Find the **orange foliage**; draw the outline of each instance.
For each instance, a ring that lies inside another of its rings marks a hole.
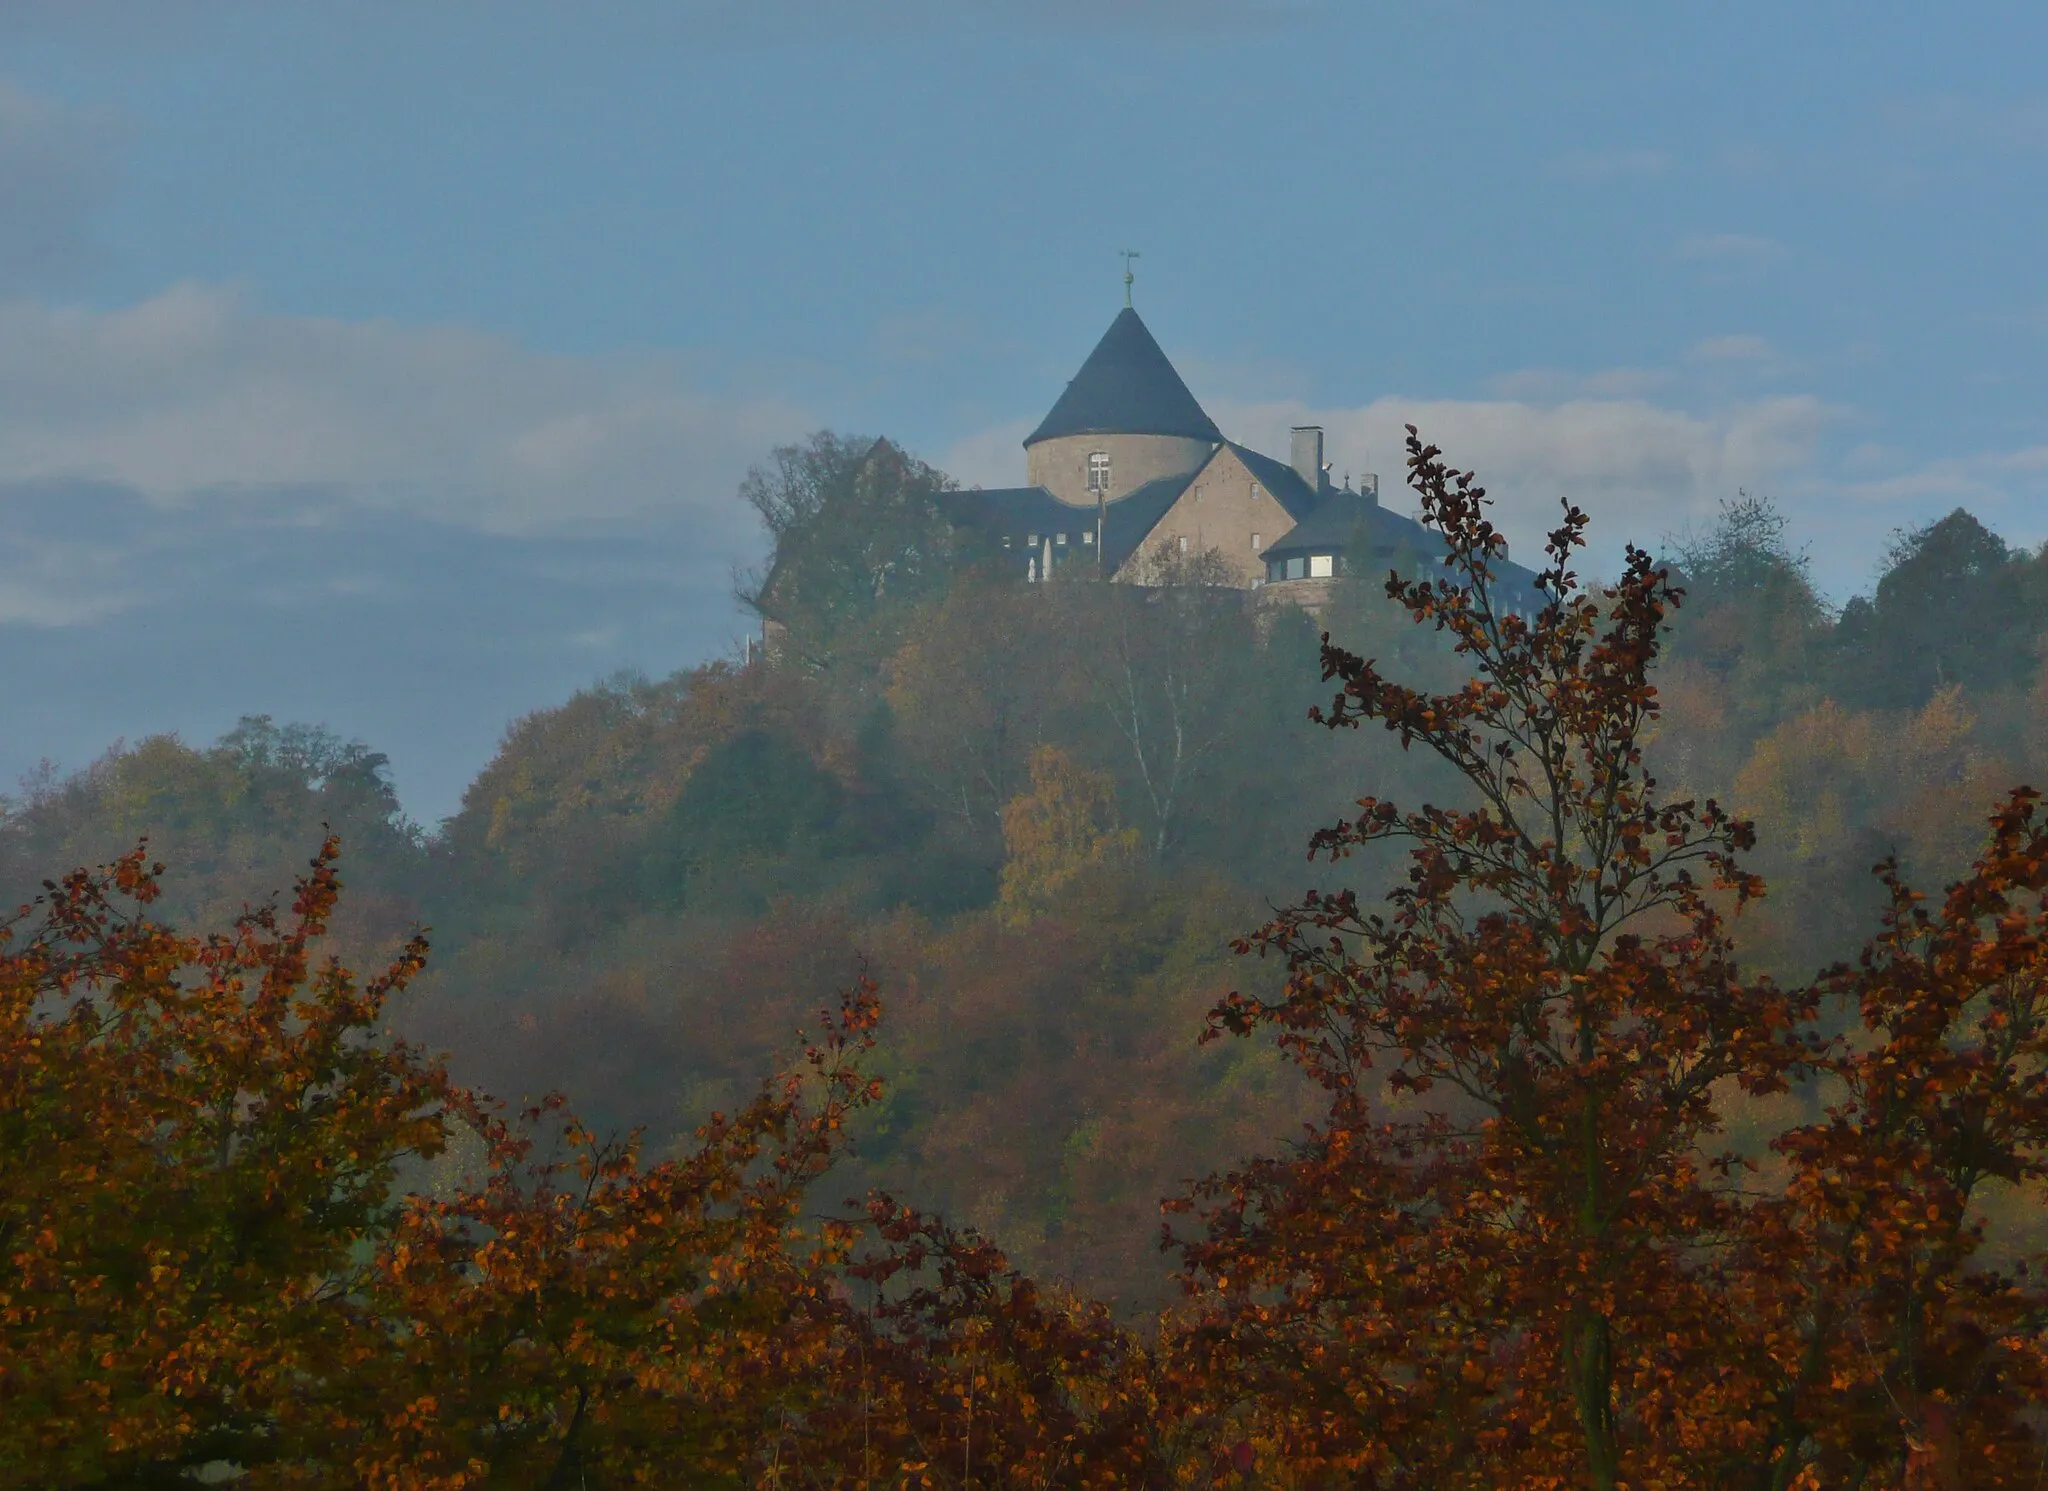
[[[0,1474],[8,1485],[158,1484],[234,1468],[248,1485],[455,1488],[479,1485],[1128,1485],[1148,1474],[1153,1415],[1144,1356],[1099,1308],[1040,1292],[984,1240],[875,1197],[863,1209],[818,1221],[805,1203],[880,1085],[863,1067],[881,1010],[871,985],[856,988],[806,1058],[673,1160],[643,1165],[637,1134],[601,1140],[550,1098],[513,1125],[379,1029],[386,1002],[422,965],[423,940],[370,985],[309,956],[339,893],[331,840],[300,887],[289,921],[257,910],[225,937],[185,938],[146,920],[158,873],[137,854],[52,887],[38,921],[17,920],[0,960]],[[400,1170],[441,1156],[465,1130],[481,1141],[481,1172],[402,1194]]]
[[[1622,581],[1595,600],[1569,568],[1586,520],[1572,508],[1550,540],[1543,613],[1530,619],[1495,609],[1489,566],[1502,553],[1478,487],[1410,434],[1411,480],[1451,549],[1447,579],[1388,586],[1418,621],[1447,631],[1475,677],[1449,694],[1418,693],[1325,641],[1325,671],[1342,685],[1326,724],[1375,721],[1454,766],[1477,793],[1472,811],[1406,810],[1373,798],[1316,842],[1332,858],[1386,839],[1409,844],[1410,876],[1375,915],[1348,893],[1308,897],[1245,943],[1287,964],[1278,997],[1231,996],[1212,1016],[1215,1033],[1264,1029],[1331,1094],[1328,1114],[1294,1153],[1208,1180],[1172,1206],[1201,1224],[1178,1240],[1195,1319],[1171,1344],[1176,1401],[1214,1443],[1242,1437],[1276,1484],[1702,1486],[2033,1484],[2048,1297],[2035,1276],[1976,1266],[1971,1200],[1987,1180],[2037,1180],[2048,1139],[2048,832],[2023,789],[1994,818],[1992,845],[1935,914],[1890,870],[1887,924],[1859,962],[1794,990],[1743,973],[1725,920],[1764,891],[1739,860],[1754,834],[1713,802],[1662,799],[1640,756],[1660,706],[1648,675],[1673,597],[1666,573],[1632,550]],[[1775,1140],[1789,1183],[1760,1190],[1739,1157],[1714,1155],[1720,1092],[1767,1095],[1818,1078],[1841,1098]],[[1839,999],[1864,1027],[1855,1039],[1823,1039],[1820,1013]],[[1860,749],[1814,719],[1800,738],[1816,752]],[[1920,726],[1954,735],[1953,700]]]
[[[277,1424],[305,1383],[341,1370],[365,1345],[362,1325],[345,1303],[360,1277],[360,1249],[391,1200],[399,1164],[440,1150],[448,1089],[438,1070],[402,1045],[369,1041],[389,1000],[420,968],[426,946],[417,938],[383,975],[361,986],[336,963],[313,966],[308,946],[323,932],[339,891],[331,840],[283,919],[267,909],[244,914],[225,936],[183,937],[144,920],[160,871],[136,851],[100,873],[75,872],[49,888],[38,921],[14,920],[0,952],[0,1461],[11,1484],[138,1483],[217,1460],[258,1467],[299,1452]]]
[[[1019,925],[1046,911],[1066,888],[1088,869],[1130,857],[1137,848],[1137,831],[1117,828],[1114,784],[1108,773],[1084,769],[1058,746],[1041,746],[1030,760],[1030,791],[1012,800],[1003,808],[1002,821],[1007,858],[1001,876],[1000,906],[1005,919]]]

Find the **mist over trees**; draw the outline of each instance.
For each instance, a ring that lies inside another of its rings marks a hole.
[[[1952,968],[2012,992],[2039,975],[1974,917],[2040,889],[2032,808],[2011,799],[1985,861],[1986,818],[2016,782],[2048,780],[2048,554],[2014,551],[1964,511],[1899,536],[1869,595],[1832,609],[1768,499],[1745,494],[1549,624],[1557,635],[1478,634],[1441,583],[1345,578],[1321,618],[1216,584],[1201,555],[1116,585],[1075,564],[1034,585],[957,542],[934,501],[952,481],[888,442],[824,433],[778,452],[744,484],[772,551],[740,593],[777,635],[772,657],[611,681],[516,722],[451,819],[431,831],[404,818],[374,750],[257,718],[205,748],[157,737],[23,787],[0,818],[0,891],[20,903],[70,865],[112,862],[147,835],[152,915],[183,928],[223,927],[282,887],[331,831],[348,892],[313,919],[353,966],[405,965],[395,1028],[450,1058],[452,1078],[516,1102],[560,1089],[582,1117],[570,1147],[629,1207],[751,1174],[712,1113],[739,1114],[750,1144],[815,1107],[759,1108],[759,1086],[841,989],[880,989],[825,1045],[863,1074],[762,1217],[881,1188],[912,1209],[866,1213],[872,1277],[905,1285],[877,1335],[825,1306],[855,1243],[834,1233],[808,1255],[755,1252],[769,1300],[817,1302],[804,1352],[829,1376],[876,1352],[898,1461],[958,1440],[972,1414],[913,1426],[911,1405],[982,1381],[960,1344],[997,1319],[1030,1322],[987,1431],[1000,1437],[1050,1409],[1032,1372],[1071,1373],[1060,1449],[1012,1443],[1057,1484],[1191,1484],[1222,1472],[1268,1484],[1491,1484],[1572,1464],[1610,1485],[1652,1466],[1672,1484],[1795,1485],[1858,1465],[1887,1485],[1944,1433],[2017,1458],[2033,1429],[2009,1400],[2029,1373],[1970,1338],[1969,1292],[2010,1337],[2039,1341],[2024,1288],[1966,1271],[2040,1253],[2037,1120],[2028,1095],[1964,1184],[1937,1137],[1957,1112],[1921,1110],[1882,1149],[1946,1231],[1869,1240],[1842,1221],[1840,1177],[1883,1146],[1826,1139],[1828,1101],[1889,1102],[1869,1044],[1924,1066],[2001,1039]],[[1644,835],[1698,845],[1703,889],[1666,880],[1627,930],[1515,899],[1559,874],[1539,851],[1488,880],[1489,776],[1437,718],[1481,666],[1516,699],[1471,728],[1511,739],[1554,674],[1596,701],[1545,726],[1575,750],[1597,736],[1621,798],[1554,776],[1540,790],[1584,816],[1585,886],[1629,874]],[[1655,1240],[1770,1223],[1779,1263],[1723,1248],[1712,1265],[1762,1322],[1805,1319],[1787,1268],[1853,1236],[1869,1271],[1834,1281],[1821,1357],[1851,1383],[1834,1418],[1779,1338],[1731,1344],[1740,1371],[1656,1355],[1646,1321],[1712,1319],[1707,1276],[1642,1273]],[[1623,1217],[1580,1253],[1560,1136],[1595,1091],[1621,1115],[1596,1145],[1617,1184],[1656,1192],[1639,1236]],[[1697,1036],[1703,1079],[1614,1078],[1607,1046],[1720,999],[1744,1014]],[[457,1249],[466,1224],[500,1225],[539,1192],[513,1130],[490,1130],[497,1181],[415,1235]],[[1491,554],[1483,516],[1432,454],[1418,454],[1418,490],[1470,564]],[[1526,1252],[1478,1263],[1490,1219],[1450,1195],[1453,1185],[1526,1187]],[[1606,978],[1594,1056],[1542,1046],[1564,976]],[[1709,1134],[1794,1199],[1752,1216],[1694,1169]],[[380,1280],[388,1308],[447,1319],[455,1279]],[[1726,1439],[1725,1475],[1698,1482],[1660,1424]],[[1202,1326],[1154,1347],[1119,1332],[1178,1296]],[[1542,1292],[1579,1266],[1617,1269],[1608,1304]],[[2010,1061],[2035,1072],[2034,1005],[2009,992]],[[548,1378],[518,1422],[536,1445],[574,1442],[537,1404],[569,1379]],[[1884,998],[1823,969],[1864,952],[1894,980]],[[1158,1251],[1160,1198],[1183,1205],[1178,1282]],[[1963,878],[1977,888],[1920,923],[1910,892]],[[1894,1263],[1936,1283],[1910,1311],[1889,1294]],[[1021,1278],[1106,1304],[1042,1313]],[[1482,1109],[1524,1129],[1513,1155],[1466,1121]],[[893,1247],[958,1270],[928,1295]],[[1904,1015],[1949,989],[1933,1048]],[[1442,808],[1442,819],[1376,818],[1358,799]],[[1333,687],[1378,729],[1328,729]],[[1399,964],[1440,994],[1422,1009],[1383,970]],[[1092,1483],[1060,1458],[1086,1442],[1110,1469]],[[787,1453],[851,1454],[844,1424]],[[1970,1419],[1964,1380],[2007,1372]],[[1452,1235],[1460,1272],[1414,1273]],[[388,1080],[418,1094],[441,1075],[393,1067]],[[432,928],[424,970],[407,962],[414,923]],[[1370,1384],[1371,1406],[1332,1406],[1343,1383]],[[969,1468],[930,1471],[924,1484],[981,1484]],[[1371,1332],[1430,1319],[1398,1348]],[[1949,941],[1941,979],[1917,938]],[[1405,930],[1364,918],[1387,895]],[[1146,1439],[1152,1412],[1187,1442]],[[1369,1226],[1350,1194],[1387,1198]]]

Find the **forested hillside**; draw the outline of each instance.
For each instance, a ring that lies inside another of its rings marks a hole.
[[[415,920],[431,927],[432,957],[400,1019],[467,1078],[508,1097],[562,1088],[599,1127],[644,1125],[657,1152],[746,1095],[835,990],[865,971],[882,989],[884,1099],[859,1130],[845,1194],[875,1183],[989,1229],[1034,1269],[1134,1307],[1161,1299],[1157,1198],[1293,1133],[1322,1099],[1269,1049],[1243,1041],[1197,1046],[1204,1013],[1228,991],[1277,984],[1277,969],[1233,955],[1228,943],[1333,871],[1303,858],[1309,835],[1365,795],[1456,804],[1460,784],[1384,731],[1325,731],[1307,713],[1327,696],[1312,619],[1206,583],[1199,558],[1144,591],[1066,572],[1031,586],[960,553],[930,502],[945,476],[873,442],[822,435],[755,474],[744,493],[766,522],[774,553],[746,594],[782,631],[775,658],[609,682],[515,723],[453,818],[433,831],[405,821],[371,749],[256,719],[208,747],[158,737],[116,749],[81,773],[24,784],[0,823],[0,888],[18,902],[48,873],[114,856],[147,835],[177,921],[209,925],[286,884],[330,825],[343,844],[340,946],[363,964],[393,953]],[[1816,594],[1768,501],[1739,497],[1708,530],[1664,544],[1686,593],[1656,679],[1665,710],[1650,749],[1668,796],[1717,796],[1764,825],[1756,860],[1773,887],[1738,935],[1744,958],[1790,980],[1854,949],[1882,900],[1869,866],[1897,851],[1920,884],[1940,883],[1974,852],[1988,804],[2011,782],[2048,780],[2048,556],[2014,552],[1963,511],[1900,537],[1872,591],[1836,611]],[[1386,601],[1380,577],[1347,580],[1326,621],[1337,643],[1438,687],[1461,676],[1447,646]],[[1395,861],[1349,860],[1338,878],[1370,894]]]

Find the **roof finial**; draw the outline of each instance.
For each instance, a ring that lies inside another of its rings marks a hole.
[[[1141,256],[1137,251],[1126,250],[1121,252],[1121,256],[1127,261],[1123,278],[1126,297],[1126,308],[1132,308],[1132,286],[1134,282],[1134,274],[1131,267],[1131,262]]]

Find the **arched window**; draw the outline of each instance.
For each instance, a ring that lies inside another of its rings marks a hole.
[[[1107,495],[1111,487],[1111,457],[1105,452],[1094,452],[1087,457],[1088,489],[1091,493]]]

